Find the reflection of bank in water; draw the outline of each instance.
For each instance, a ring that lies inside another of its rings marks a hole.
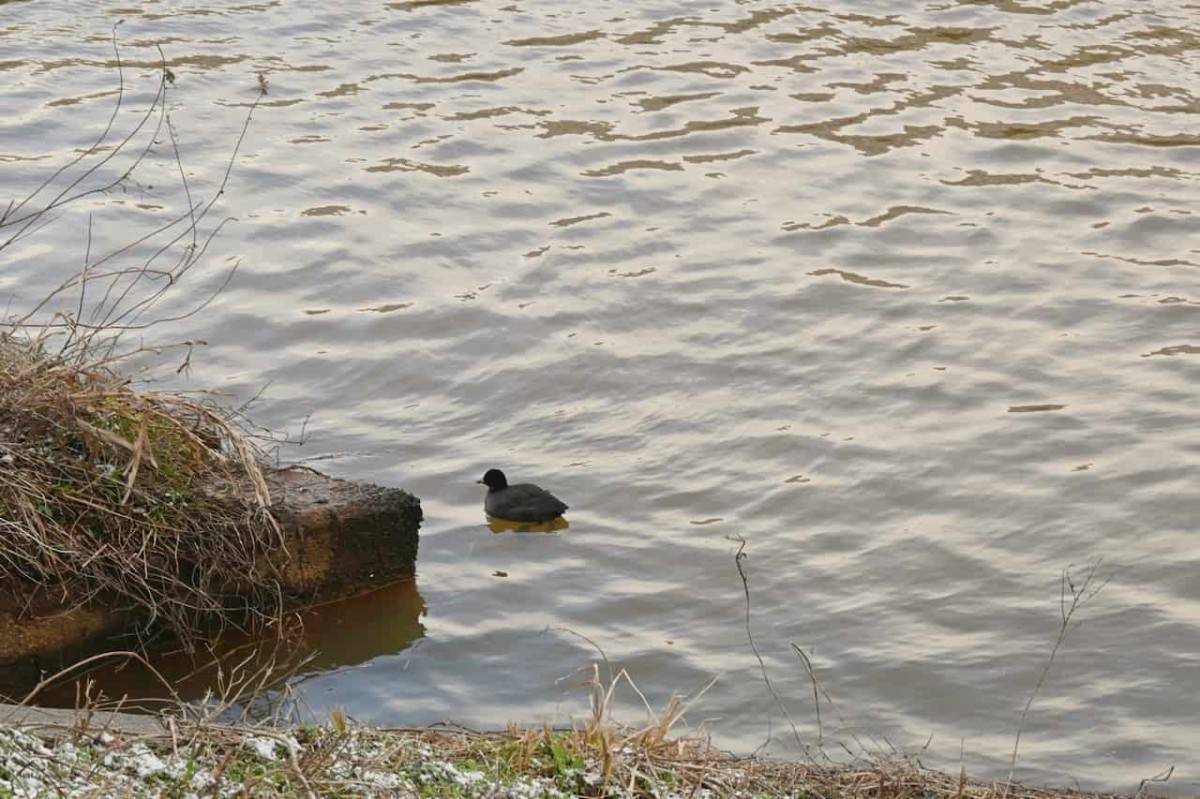
[[[414,579],[406,579],[342,600],[317,605],[291,614],[304,625],[291,640],[268,637],[253,638],[239,634],[226,634],[211,650],[190,656],[176,649],[149,653],[148,659],[170,688],[138,661],[105,660],[86,673],[73,674],[61,684],[42,690],[33,703],[50,707],[74,707],[76,700],[76,685],[86,679],[93,682],[92,698],[101,692],[106,700],[132,699],[136,706],[153,708],[156,700],[172,700],[172,691],[183,701],[201,700],[208,691],[219,698],[232,682],[256,679],[274,661],[276,677],[307,675],[349,665],[357,665],[381,655],[398,653],[410,647],[425,635],[421,619],[427,610]]]
[[[502,519],[488,515],[488,527],[494,533],[514,532],[519,533],[551,533],[570,528],[566,518],[559,516],[548,521],[532,522],[519,522]]]

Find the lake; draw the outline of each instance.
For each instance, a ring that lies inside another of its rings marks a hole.
[[[1095,563],[1094,596],[1079,609],[1023,724],[1018,778],[1125,791],[1175,765],[1167,791],[1200,791],[1200,546],[1198,379],[1200,375],[1200,4],[1162,0],[945,0],[900,4],[878,0],[557,3],[546,0],[423,0],[340,4],[161,2],[86,4],[48,1],[0,3],[0,208],[26,195],[101,135],[124,86],[113,134],[118,142],[150,108],[165,57],[169,113],[133,178],[57,211],[51,224],[0,254],[0,295],[10,316],[29,308],[74,270],[179,214],[186,196],[211,198],[233,158],[228,187],[200,228],[214,235],[201,260],[153,312],[177,320],[127,335],[128,344],[203,340],[180,375],[181,350],[165,350],[151,386],[216,391],[259,424],[290,436],[279,455],[341,477],[403,487],[422,498],[425,516],[416,583],[339,615],[324,658],[295,682],[317,716],[339,705],[359,720],[400,726],[450,720],[481,728],[582,716],[597,646],[658,708],[719,678],[687,716],[724,748],[794,758],[820,737],[831,757],[898,752],[977,777],[1004,778],[1021,717],[1063,626],[1064,569],[1077,592]],[[571,505],[569,529],[555,534],[493,534],[484,524],[480,478],[489,466],[549,488]],[[793,645],[805,652],[825,698],[818,727],[810,676]],[[635,693],[622,690],[622,716],[636,724],[645,712]],[[235,157],[247,110],[266,87]]]

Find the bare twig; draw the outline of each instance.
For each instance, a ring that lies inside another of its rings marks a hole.
[[[801,661],[809,677],[811,683],[818,731],[817,748],[820,749],[823,744],[823,729],[820,706],[819,685],[810,658],[798,645],[793,642],[791,644]]]
[[[1138,790],[1135,795],[1135,799],[1139,799],[1147,795],[1149,787],[1153,784],[1158,783],[1166,783],[1173,775],[1175,766],[1173,765],[1165,770],[1151,777],[1140,780]]]
[[[759,665],[763,680],[776,705],[781,711],[789,725],[796,741],[801,750],[811,757],[807,746],[802,740],[790,713],[773,686],[764,660],[757,646],[752,633],[751,624],[751,599],[747,576],[743,566],[743,561],[747,556],[745,552],[746,541],[740,534],[728,538],[739,542],[739,547],[734,557],[737,570],[742,582],[745,600],[744,625],[748,641]]]
[[[1095,559],[1083,570],[1083,581],[1077,585],[1072,572],[1073,565],[1069,565],[1063,569],[1060,581],[1060,614],[1061,622],[1057,636],[1048,658],[1043,667],[1038,679],[1025,704],[1021,714],[1010,760],[1010,766],[1003,796],[1007,796],[1008,786],[1012,782],[1016,769],[1020,743],[1029,712],[1038,694],[1046,681],[1054,661],[1072,626],[1072,620],[1077,611],[1093,599],[1105,587],[1109,578],[1098,579],[1097,572],[1101,563],[1101,559]]]

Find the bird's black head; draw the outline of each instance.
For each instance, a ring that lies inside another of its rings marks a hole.
[[[489,469],[478,483],[486,485],[492,491],[507,488],[507,480],[503,472],[497,469]]]

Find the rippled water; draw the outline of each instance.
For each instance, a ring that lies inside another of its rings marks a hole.
[[[252,398],[256,420],[306,437],[284,452],[336,475],[406,487],[422,497],[426,515],[416,596],[373,604],[337,654],[301,682],[315,711],[341,704],[360,719],[404,725],[446,719],[484,726],[581,714],[591,638],[657,705],[723,675],[690,715],[726,747],[794,755],[796,746],[747,642],[734,536],[745,537],[753,632],[774,686],[806,741],[817,737],[809,679],[791,644],[803,647],[836,707],[823,707],[826,743],[920,752],[926,763],[1003,777],[1019,717],[1059,631],[1061,570],[1100,557],[1107,586],[1081,613],[1027,719],[1019,777],[1125,790],[1174,764],[1173,790],[1200,790],[1200,578],[1196,381],[1200,371],[1199,4],[1182,0],[721,3],[426,0],[330,4],[154,2],[94,5],[50,1],[0,4],[0,195],[17,198],[99,135],[117,97],[112,25],[126,66],[125,130],[154,93],[159,43],[177,80],[169,94],[182,159],[196,196],[216,186],[263,70],[271,91],[256,112],[220,211],[233,216],[176,302],[181,309],[220,285],[236,260],[235,278],[204,312],[147,335],[151,341],[204,338],[187,385]],[[178,210],[181,196],[166,134],[145,168],[161,176],[94,198],[3,255],[0,295],[22,310],[83,261],[89,211],[96,253]],[[572,505],[570,530],[556,535],[492,535],[483,524],[477,478],[491,465],[550,487]]]

